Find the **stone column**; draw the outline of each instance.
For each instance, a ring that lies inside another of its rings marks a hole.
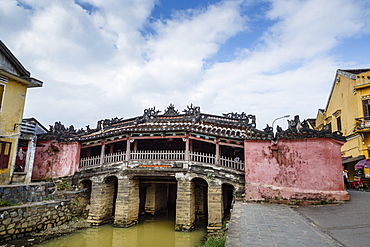
[[[27,184],[31,182],[32,173],[34,161],[34,159],[36,148],[36,144],[37,136],[33,136],[29,142],[28,143],[28,147],[27,152],[25,169],[24,171],[26,172],[25,183],[27,183]]]
[[[195,218],[195,210],[194,189],[194,185],[189,179],[185,177],[180,177],[182,178],[178,178],[177,190],[176,211],[176,216],[175,231],[190,231],[194,228]]]
[[[102,216],[103,207],[104,203],[103,198],[103,180],[102,182],[100,178],[93,178],[92,180],[91,187],[90,208],[89,215],[87,218],[87,222],[91,223],[93,225],[99,225],[103,223]]]
[[[190,143],[189,134],[187,131],[185,141],[185,161],[189,161],[190,159]]]
[[[100,165],[103,165],[104,161],[105,151],[105,140],[103,140],[102,143],[101,150],[100,161]]]
[[[131,178],[127,176],[119,179],[118,182],[118,192],[117,196],[116,205],[114,225],[120,227],[129,227],[138,223],[139,208],[140,204],[139,191],[139,180],[136,178]]]
[[[148,213],[149,213],[153,215],[156,213],[156,184],[149,184],[147,187],[146,191],[145,212]]]
[[[131,146],[130,138],[131,138],[130,134],[127,135],[126,150],[126,161],[130,160]]]
[[[208,192],[208,222],[207,231],[210,232],[214,232],[218,230],[222,229],[223,211],[222,185],[220,181],[217,180],[219,179],[216,179],[210,182],[209,181]]]
[[[220,164],[220,151],[219,138],[216,138],[215,147],[216,148],[215,153],[215,164],[218,165]]]

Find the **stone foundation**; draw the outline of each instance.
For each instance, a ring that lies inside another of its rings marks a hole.
[[[34,202],[39,202],[45,200],[53,199],[54,195],[52,194],[56,189],[54,183],[44,182],[39,183],[35,183],[19,185],[20,184],[10,185],[2,185],[0,188],[0,196],[1,200],[9,202],[13,204],[18,204]]]
[[[35,232],[61,225],[70,220],[72,216],[71,211],[71,206],[69,201],[46,201],[44,202],[39,202],[17,206],[6,207],[0,208],[0,242],[24,237],[32,232]]]

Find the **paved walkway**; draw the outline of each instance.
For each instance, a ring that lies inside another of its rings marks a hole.
[[[249,203],[237,202],[234,206],[229,227],[226,243],[226,247],[266,246],[318,246],[322,247],[331,246],[344,246],[321,231],[313,224],[289,206],[285,205],[256,203]]]
[[[353,190],[348,190],[351,197],[351,201],[337,205],[315,206],[306,206],[297,208],[297,211],[306,218],[313,222],[324,232],[328,234],[340,242],[345,246],[354,247],[370,247],[370,192],[357,191]]]

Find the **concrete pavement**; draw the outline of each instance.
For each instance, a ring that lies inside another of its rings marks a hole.
[[[317,225],[319,229],[336,239],[345,246],[354,247],[370,247],[370,192],[357,191],[353,190],[348,190],[351,197],[351,201],[337,205],[315,206],[310,206],[300,207],[296,209],[303,216],[310,221]]]
[[[249,203],[237,202],[234,206],[225,247],[264,246],[346,246],[360,247],[370,246],[370,192],[356,191],[349,191],[351,197],[351,201],[336,205],[314,206],[303,206],[295,208],[285,205],[257,203]]]
[[[324,233],[294,210],[289,205],[256,203],[247,203],[237,202],[234,206],[229,227],[226,243],[226,247],[264,246],[318,246],[322,247],[331,246],[342,246],[341,244]]]

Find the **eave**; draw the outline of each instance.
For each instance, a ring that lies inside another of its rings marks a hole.
[[[27,88],[38,87],[42,87],[43,83],[43,82],[37,79],[31,77],[23,78],[20,77],[14,74],[8,72],[1,68],[0,69],[0,75],[2,75],[4,76],[12,79],[23,84],[27,85]]]

